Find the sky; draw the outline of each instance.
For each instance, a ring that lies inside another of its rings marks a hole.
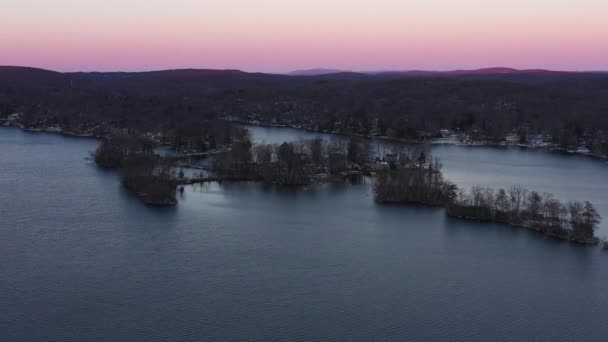
[[[63,71],[132,71],[186,68],[234,69],[281,73],[293,70],[323,67],[359,71],[390,70],[446,70],[490,67],[541,68],[557,70],[608,70],[608,0],[367,0],[106,0],[0,0],[0,65],[24,65]]]

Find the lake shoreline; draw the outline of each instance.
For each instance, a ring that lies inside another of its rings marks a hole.
[[[592,246],[600,244],[600,239],[596,237],[592,239],[584,240],[576,239],[569,236],[562,236],[549,232],[544,231],[539,227],[535,227],[533,223],[514,224],[507,222],[500,222],[492,220],[485,220],[467,216],[457,215],[450,214],[446,208],[446,216],[453,219],[464,220],[474,222],[485,223],[489,223],[508,226],[514,229],[524,229],[534,231],[551,238],[557,240],[567,241],[574,243],[578,245],[587,246]]]
[[[353,136],[366,139],[398,143],[422,145],[424,144],[437,145],[447,145],[463,147],[478,147],[503,148],[516,147],[529,150],[549,151],[572,155],[578,155],[600,160],[608,160],[608,156],[600,155],[588,152],[581,152],[558,147],[553,145],[546,145],[546,146],[527,144],[509,144],[505,143],[481,142],[464,143],[462,142],[442,140],[443,138],[434,139],[427,141],[423,141],[412,139],[391,138],[387,136],[383,136],[367,135],[355,133],[347,133],[332,131],[315,130],[298,126],[268,124],[251,122],[243,120],[225,120],[225,121],[239,124],[245,126],[254,126],[270,128],[276,128],[300,130],[312,133],[323,134],[346,137]]]
[[[603,242],[599,237],[593,237],[592,239],[582,240],[569,235],[567,236],[559,235],[549,231],[544,231],[540,226],[535,226],[533,222],[526,222],[519,224],[488,219],[483,219],[465,215],[459,215],[451,213],[447,205],[427,203],[413,201],[409,202],[379,201],[375,200],[376,204],[383,206],[390,206],[417,207],[431,209],[440,209],[444,211],[445,217],[456,220],[461,221],[477,223],[487,223],[494,224],[515,229],[523,229],[533,231],[553,239],[573,243],[582,247],[586,247],[599,245]]]
[[[424,144],[437,145],[446,145],[462,147],[499,148],[504,148],[515,147],[527,150],[556,152],[568,155],[575,155],[582,156],[597,160],[608,161],[608,156],[587,152],[581,152],[558,147],[551,145],[545,146],[526,144],[515,144],[484,142],[463,143],[461,142],[447,142],[440,139],[435,139],[428,141],[423,141],[411,139],[406,139],[392,138],[385,136],[376,136],[351,133],[352,134],[330,131],[314,130],[307,128],[295,126],[256,123],[240,120],[227,120],[223,119],[224,121],[238,124],[244,126],[253,126],[270,128],[299,130],[312,133],[323,134],[346,137],[353,136],[370,140],[407,144],[424,145]],[[0,127],[14,127],[30,133],[46,133],[57,134],[70,137],[97,139],[106,139],[110,135],[98,135],[87,133],[80,133],[68,131],[58,127],[48,127],[42,128],[26,127],[19,123],[9,122],[5,120]],[[169,146],[161,143],[157,146]]]

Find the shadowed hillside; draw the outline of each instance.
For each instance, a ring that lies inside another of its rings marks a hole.
[[[55,125],[74,130],[102,126],[106,128],[125,128],[138,132],[171,130],[194,123],[217,118],[304,127],[309,129],[417,140],[439,136],[442,130],[465,133],[472,140],[503,141],[508,134],[517,134],[523,142],[538,136],[569,148],[584,146],[602,151],[608,143],[608,73],[579,73],[495,68],[470,71],[436,72],[380,73],[374,75],[358,73],[333,73],[311,76],[294,76],[244,72],[236,70],[200,70],[194,69],[145,72],[77,73],[60,73],[32,68],[0,67],[0,119],[15,112],[23,113],[23,123],[28,126]]]

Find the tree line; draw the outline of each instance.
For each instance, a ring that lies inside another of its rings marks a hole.
[[[571,201],[564,203],[555,198],[552,194],[547,193],[541,194],[535,191],[531,191],[521,186],[514,186],[506,190],[502,189],[495,190],[490,188],[476,186],[467,191],[459,190],[456,198],[447,205],[447,212],[449,216],[476,220],[496,222],[536,229],[548,235],[554,236],[586,243],[593,243],[598,241],[593,232],[602,219],[590,201]]]
[[[441,206],[447,204],[455,198],[457,189],[455,185],[444,179],[443,175],[441,171],[442,165],[438,159],[433,157],[425,148],[417,148],[415,149],[405,149],[396,157],[394,164],[390,168],[378,171],[374,185],[374,191],[377,202],[384,203],[410,203],[437,206]]]
[[[176,193],[176,175],[171,163],[154,153],[150,141],[144,139],[125,136],[118,136],[104,139],[100,145],[92,154],[92,158],[99,167],[120,170],[121,182],[126,189],[136,194],[148,205],[162,206],[173,205],[177,204]]]
[[[267,183],[286,185],[303,185],[311,183],[317,178],[324,178],[343,175],[346,171],[355,174],[369,173],[374,159],[369,140],[352,136],[347,142],[339,139],[329,141],[319,138],[279,144],[264,144],[254,145],[249,137],[244,136],[232,143],[230,152],[219,156],[215,163],[215,169],[218,173],[234,178],[262,180]]]

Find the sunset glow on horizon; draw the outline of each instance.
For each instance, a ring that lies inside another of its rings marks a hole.
[[[249,71],[279,72],[320,67],[362,71],[381,70],[437,70],[470,69],[499,66],[519,68],[541,68],[557,70],[608,70],[608,1],[592,0],[483,1],[479,0],[444,1],[440,0],[415,1],[397,0],[364,1],[360,0],[308,1],[252,0],[213,1],[177,0],[168,2],[157,0],[54,1],[34,0],[0,0],[0,65],[23,65],[63,71],[130,71],[187,68],[237,69]]]

